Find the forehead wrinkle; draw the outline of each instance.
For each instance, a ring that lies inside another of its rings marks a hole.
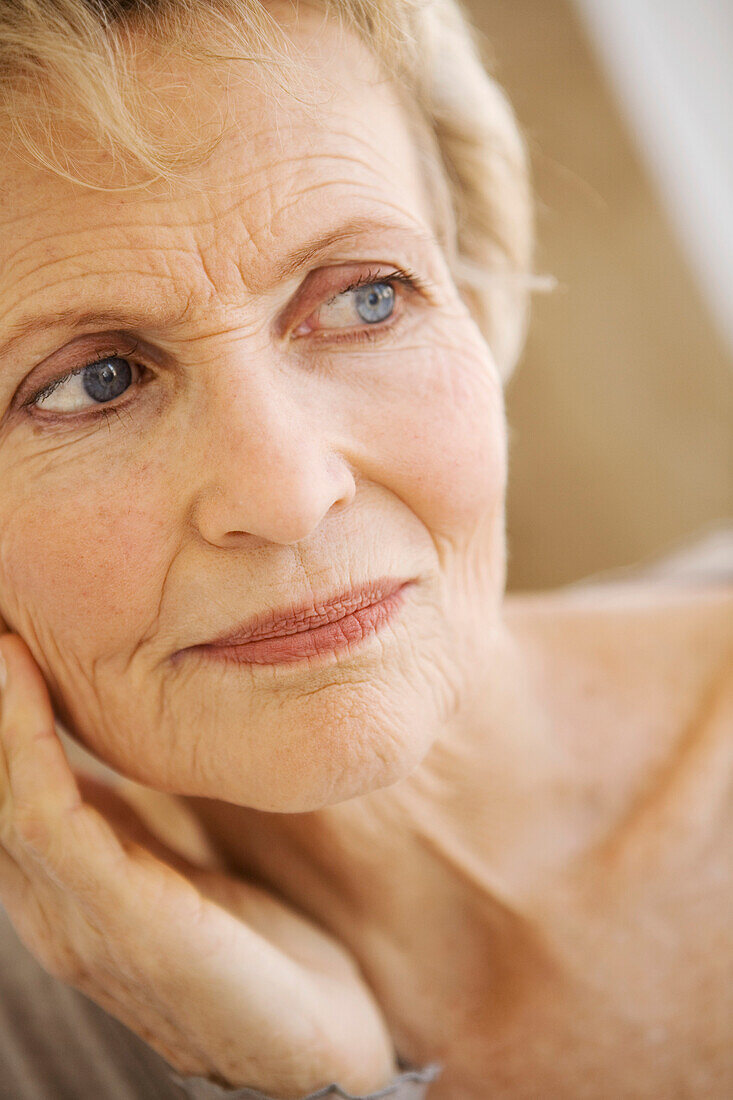
[[[387,182],[391,188],[395,187],[394,173],[385,177],[385,169],[398,167],[402,186],[408,180],[415,168],[412,153],[413,142],[403,116],[399,118],[400,126],[408,139],[404,147],[398,142],[398,150],[407,151],[409,156],[391,157],[385,154],[376,133],[354,131],[352,114],[338,106],[330,111],[331,125],[317,128],[322,132],[316,134],[320,148],[313,151],[313,120],[289,115],[288,120],[291,137],[294,131],[300,141],[302,132],[311,145],[303,150],[296,150],[288,155],[274,155],[271,146],[265,149],[265,157],[257,164],[247,163],[247,178],[236,181],[236,176],[243,166],[234,168],[234,177],[221,186],[222,194],[236,192],[223,210],[208,192],[203,197],[211,212],[205,214],[199,207],[193,220],[189,204],[167,200],[166,225],[144,226],[148,203],[155,202],[160,214],[160,197],[146,197],[136,219],[127,200],[116,204],[118,214],[120,204],[126,216],[123,221],[113,226],[109,241],[104,245],[76,251],[61,258],[49,257],[35,268],[31,275],[52,270],[55,264],[84,259],[87,263],[97,253],[111,252],[117,247],[129,252],[137,247],[141,252],[154,253],[159,257],[186,251],[163,243],[161,239],[185,227],[195,236],[197,229],[221,227],[222,223],[238,215],[238,236],[239,261],[230,266],[239,271],[240,282],[265,285],[263,280],[257,278],[257,264],[247,262],[241,250],[247,252],[251,248],[256,254],[271,257],[275,251],[272,247],[273,234],[270,230],[267,249],[258,244],[258,238],[265,235],[266,224],[247,230],[242,212],[243,208],[260,205],[263,195],[268,196],[274,209],[281,213],[302,201],[303,192],[314,193],[332,187],[347,187],[352,195],[362,195],[374,200],[373,186],[363,178],[355,180],[351,174],[334,176],[305,186],[286,204],[277,201],[273,194],[282,186],[286,190],[298,174],[297,167],[306,168],[311,176],[320,174],[324,175],[345,164],[353,168],[357,177],[367,175],[371,181]],[[321,250],[308,244],[278,265],[266,283],[268,287],[279,280],[290,278]],[[195,252],[210,289],[216,291],[216,281],[211,272],[219,268],[213,252],[210,262],[207,254],[212,245],[218,246],[222,235],[218,233],[219,241],[207,242],[208,247],[202,247],[204,242],[192,241],[191,254]],[[244,143],[238,137],[239,150],[254,151],[256,161],[264,143],[272,137],[272,126],[263,125]],[[43,243],[46,249],[57,244],[59,239],[68,243],[68,232],[48,233],[44,228]],[[152,247],[149,238],[142,246],[132,242],[129,238],[153,229],[158,243]],[[330,245],[346,239],[349,234],[333,234]],[[401,116],[400,105],[391,98],[384,105],[397,108],[397,117]],[[385,195],[382,200],[385,207],[398,210],[398,204],[387,200]],[[88,223],[77,232],[85,237],[96,231],[88,228]],[[15,260],[22,247],[11,252],[10,260]],[[264,177],[258,187],[252,187],[257,176]],[[103,209],[97,217],[107,230],[109,222],[101,222]],[[172,279],[180,278],[180,273],[171,274]],[[229,163],[240,159],[228,157]],[[17,274],[13,285],[18,288]],[[244,276],[243,267],[250,269]],[[430,210],[425,210],[431,222]],[[19,282],[25,283],[25,274]],[[406,206],[400,213],[406,213]],[[345,153],[344,146],[350,147]]]
[[[133,256],[138,255],[164,257],[170,252],[185,252],[184,247],[161,244],[151,246],[150,241],[138,243],[130,239],[120,239],[126,228],[115,226],[109,240],[102,242],[95,236],[94,243],[84,246],[79,242],[74,250],[45,257],[33,263],[32,256],[27,257],[27,270],[12,270],[12,264],[5,265],[3,282],[12,280],[12,286],[17,296],[25,280],[50,272],[59,266],[72,268],[56,281],[45,282],[42,289],[46,292],[59,284],[89,277],[102,277],[113,272],[122,255]],[[124,275],[154,277],[159,274],[148,264],[139,268],[128,267]],[[71,235],[71,241],[95,233],[95,230],[81,230]],[[106,264],[99,262],[90,269],[92,260],[107,257],[110,262]],[[131,231],[140,232],[143,227],[131,225],[127,227]],[[69,234],[58,233],[57,238],[69,241]],[[24,247],[15,251],[14,258],[22,255]],[[48,251],[48,239],[39,242]]]
[[[53,193],[35,201],[31,206],[25,198],[26,208],[19,211],[17,198],[11,217],[2,216],[0,223],[3,227],[30,223],[47,215],[49,205],[61,201],[68,209],[59,230],[43,225],[43,241],[51,241],[68,236],[67,219],[79,212],[83,222],[75,232],[82,234],[110,224],[113,218],[115,227],[122,231],[133,229],[149,220],[151,225],[161,225],[161,207],[165,217],[165,227],[172,228],[185,225],[209,225],[239,209],[248,198],[257,196],[264,190],[271,189],[271,181],[253,191],[252,180],[280,164],[286,167],[303,160],[306,152],[256,165],[251,157],[241,167],[243,179],[236,179],[236,172],[217,172],[225,181],[217,185],[208,180],[204,191],[199,183],[178,184],[178,194],[168,185],[156,192],[156,185],[151,184],[145,192],[136,192],[130,195],[117,195],[81,193],[64,179],[50,180]],[[190,205],[205,201],[211,208],[211,213],[192,216]],[[98,225],[88,223],[90,211],[97,215]],[[221,198],[219,205],[210,202],[211,196]],[[19,188],[24,183],[21,170]]]
[[[142,281],[175,282],[171,265],[165,263],[163,271],[151,271],[151,267],[125,267],[121,271],[119,261],[121,252],[119,248],[113,251],[118,260],[117,265],[106,268],[100,265],[84,270],[75,270],[69,273],[64,273],[53,281],[44,283],[43,291],[46,296],[56,287],[63,287],[69,284],[84,283],[91,279],[104,279],[112,277]],[[15,277],[13,287],[21,302],[29,296],[21,293],[25,278],[32,278],[40,272],[50,270],[67,262],[68,257],[62,256],[42,264],[26,274]],[[35,320],[30,316],[11,327],[10,344],[14,343],[37,328]],[[159,249],[129,248],[124,252],[133,253],[154,253],[157,259],[163,259],[165,253],[186,251],[181,249]],[[74,307],[59,307],[55,311],[52,306],[50,313],[53,325],[58,323],[58,318],[68,318]],[[96,250],[103,255],[109,254],[109,248]],[[78,254],[87,257],[88,252]],[[77,289],[74,297],[78,297]],[[48,317],[48,311],[43,311]],[[103,307],[98,311],[104,312]]]
[[[29,275],[45,272],[55,264],[83,260],[88,263],[97,254],[139,251],[160,255],[185,249],[180,243],[168,244],[165,239],[186,229],[192,236],[192,250],[200,251],[200,246],[193,238],[200,229],[221,229],[222,222],[237,220],[237,236],[245,238],[238,243],[239,247],[250,243],[257,250],[257,237],[266,226],[248,229],[242,211],[248,206],[256,206],[263,195],[270,195],[272,208],[282,211],[284,198],[277,201],[272,193],[276,189],[271,178],[253,190],[251,179],[240,185],[247,192],[234,199],[223,209],[213,209],[209,215],[198,210],[193,218],[191,210],[174,203],[168,205],[166,225],[158,223],[148,224],[148,199],[142,204],[138,218],[131,217],[129,207],[125,204],[126,219],[110,226],[109,218],[96,225],[85,225],[72,231],[60,229],[54,232],[44,227],[42,240],[21,243],[7,254],[3,266],[8,279],[12,278],[14,288],[26,275],[11,270],[19,257],[35,244],[41,244],[46,258],[34,264]],[[332,186],[363,190],[365,184],[350,177],[332,177],[304,184],[297,193],[297,197]],[[345,159],[343,155],[319,154],[318,160],[342,162],[350,159],[378,182],[382,178],[372,165],[355,157]],[[67,245],[64,255],[47,255],[61,244]],[[107,232],[108,239],[100,244],[97,235],[100,229]],[[290,165],[303,164],[302,158],[297,157],[285,162]],[[296,173],[290,172],[285,176],[290,184]],[[76,238],[78,243],[73,251],[67,251]],[[204,196],[210,206],[214,205],[209,196]],[[313,175],[313,164],[308,163],[309,172]],[[106,213],[103,208],[99,217]]]

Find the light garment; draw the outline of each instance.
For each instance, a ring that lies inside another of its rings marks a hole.
[[[200,1077],[181,1077],[151,1047],[89,998],[48,974],[21,942],[4,909],[0,906],[0,1100],[183,1100],[276,1100],[250,1088],[225,1089]],[[640,579],[688,584],[733,583],[733,525],[717,530],[665,558],[630,571],[620,571],[590,579],[594,584],[630,573]],[[437,1061],[418,1069],[399,1061],[400,1074],[388,1086],[365,1097],[356,1098],[333,1083],[301,1100],[332,1097],[338,1100],[427,1100],[430,1082],[436,1080],[443,1068]]]

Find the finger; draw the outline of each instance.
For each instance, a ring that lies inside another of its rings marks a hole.
[[[0,652],[6,667],[6,683],[3,695],[0,729],[7,773],[5,799],[15,807],[34,806],[55,816],[72,809],[80,803],[80,794],[54,726],[54,714],[45,682],[26,644],[18,635],[0,636]]]
[[[29,891],[30,883],[26,874],[6,848],[0,842],[0,902],[12,919],[18,905],[22,904]],[[9,786],[9,780],[4,748],[0,737],[0,816]],[[3,692],[7,679],[6,669],[0,651],[0,724],[2,720],[3,706]],[[0,631],[5,631],[5,624],[0,616]]]
[[[8,911],[12,920],[14,905],[18,904],[19,900],[25,898],[30,884],[28,877],[16,861],[4,847],[0,844],[0,905]]]
[[[10,854],[22,863],[23,849],[53,868],[55,875],[65,879],[71,888],[82,888],[103,870],[99,860],[124,855],[114,832],[97,812],[84,804],[75,779],[54,726],[54,714],[45,681],[26,644],[18,635],[0,636],[0,654],[5,662],[7,673],[0,719],[0,740],[4,753],[7,777],[0,813],[0,840]]]

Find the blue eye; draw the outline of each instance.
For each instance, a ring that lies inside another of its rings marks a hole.
[[[375,323],[386,319],[392,312],[394,307],[395,293],[393,286],[385,282],[380,282],[361,287],[354,291],[354,302],[360,317],[367,323]]]
[[[32,404],[39,408],[52,412],[78,412],[90,408],[89,399],[98,405],[113,401],[127,390],[133,381],[133,369],[129,360],[116,356],[109,356],[92,363],[52,382],[33,398]]]
[[[119,396],[128,388],[132,380],[132,371],[128,360],[116,357],[112,357],[87,366],[81,372],[82,383],[85,391],[92,399],[98,402],[110,401]]]
[[[320,307],[317,313],[320,331],[331,331],[350,328],[364,323],[376,326],[388,319],[395,311],[397,299],[395,283],[402,282],[408,286],[412,285],[412,281],[398,272],[388,279],[375,280],[367,276],[336,294]]]

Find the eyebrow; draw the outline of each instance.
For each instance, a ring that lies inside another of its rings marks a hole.
[[[440,247],[437,236],[428,228],[395,220],[357,217],[317,235],[288,254],[267,277],[268,286],[292,277],[309,263],[323,256],[337,245],[377,232],[390,232],[402,234],[410,241],[423,247]],[[135,330],[150,325],[150,314],[132,310],[93,310],[81,313],[74,307],[42,315],[30,314],[13,325],[0,346],[0,358],[6,356],[18,343],[40,332],[55,328],[84,329],[90,328]],[[166,327],[182,322],[189,308],[188,302],[183,310],[167,317],[160,317],[155,320],[156,327]]]

